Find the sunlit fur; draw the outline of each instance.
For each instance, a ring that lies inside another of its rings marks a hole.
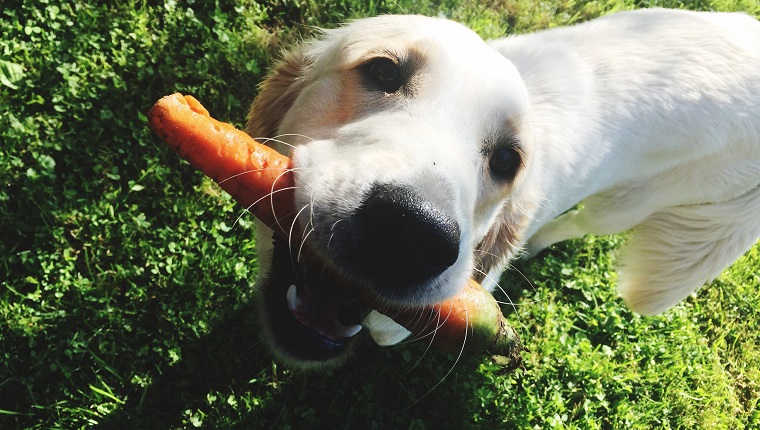
[[[292,154],[297,168],[297,207],[308,207],[300,221],[315,228],[311,239],[325,247],[336,219],[331,213],[351,213],[372,183],[390,181],[410,186],[457,219],[462,231],[459,260],[429,285],[422,285],[409,304],[429,303],[454,294],[468,277],[489,274],[483,282],[493,288],[500,272],[523,247],[532,255],[554,243],[589,233],[603,235],[634,229],[623,253],[618,289],[626,302],[636,313],[653,314],[667,310],[721,272],[759,239],[760,231],[760,23],[747,15],[653,9],[613,14],[581,25],[486,42],[462,26],[443,19],[414,16],[385,16],[355,21],[290,50],[263,84],[251,111],[247,132],[255,137],[283,136],[279,151]],[[383,55],[398,56],[415,63],[415,72],[406,94],[379,95],[364,88],[358,67],[368,59]],[[515,137],[522,147],[522,165],[513,181],[499,182],[490,177],[482,149],[488,140],[507,133]]]

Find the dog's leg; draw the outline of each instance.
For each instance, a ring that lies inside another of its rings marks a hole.
[[[545,225],[529,238],[524,251],[530,256],[534,256],[551,245],[565,240],[580,238],[587,234],[592,234],[601,236],[617,233],[631,229],[652,213],[657,202],[650,197],[656,194],[645,191],[644,186],[639,186],[611,190],[592,196],[581,202],[580,209],[571,210],[559,216]]]
[[[658,314],[672,307],[705,283],[713,280],[727,267],[749,249],[760,238],[760,185],[749,192],[735,199],[719,203],[676,207],[655,213],[635,228],[633,237],[623,250],[618,289],[621,295],[632,310],[645,315]]]
[[[504,265],[500,265],[496,266],[486,273],[483,279],[480,283],[483,288],[490,292],[494,292],[499,285],[500,278],[504,270]]]
[[[526,245],[524,253],[530,257],[535,256],[543,250],[555,243],[571,239],[582,237],[589,232],[584,226],[583,217],[580,210],[572,210],[561,215],[550,222],[543,227],[529,239]]]

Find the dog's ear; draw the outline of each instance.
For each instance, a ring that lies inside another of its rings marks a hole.
[[[304,77],[308,68],[313,62],[307,52],[307,45],[302,44],[294,49],[285,53],[283,57],[275,66],[272,72],[259,86],[259,93],[252,105],[248,115],[248,119],[245,131],[254,138],[271,138],[276,137],[282,119],[291,107],[300,92],[305,85]]]
[[[495,269],[504,270],[506,265],[513,257],[519,253],[523,240],[522,235],[531,220],[524,207],[518,207],[513,203],[507,203],[503,208],[495,223],[476,248],[476,259],[475,264],[476,270],[473,276],[477,282],[483,282],[484,278]]]

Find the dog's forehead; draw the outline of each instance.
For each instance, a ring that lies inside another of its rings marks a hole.
[[[334,58],[339,58],[344,65],[351,66],[361,62],[374,54],[382,52],[404,52],[410,49],[423,54],[431,50],[430,55],[441,56],[450,53],[461,58],[473,55],[479,55],[492,50],[476,33],[463,25],[446,19],[412,15],[387,15],[353,21],[343,27],[327,31],[325,39],[332,46],[340,50]]]

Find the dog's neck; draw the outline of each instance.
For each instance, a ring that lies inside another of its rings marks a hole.
[[[529,237],[544,224],[575,205],[586,196],[597,191],[604,179],[600,179],[598,167],[604,160],[604,148],[597,148],[601,144],[586,137],[587,127],[579,127],[578,124],[588,124],[589,118],[578,118],[582,116],[595,115],[597,109],[588,93],[593,91],[592,74],[587,70],[588,66],[581,59],[558,46],[547,44],[542,51],[537,51],[534,44],[523,44],[520,36],[490,42],[494,47],[512,61],[522,76],[529,93],[531,102],[531,112],[525,123],[525,132],[534,141],[536,149],[534,163],[543,167],[532,174],[543,176],[534,179],[546,204],[537,205],[524,237]],[[551,66],[544,63],[547,56],[553,59]]]

